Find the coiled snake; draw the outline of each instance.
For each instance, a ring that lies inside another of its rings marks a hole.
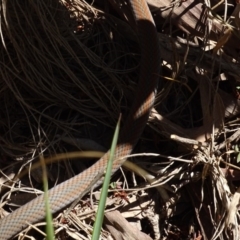
[[[152,18],[152,16],[145,0],[129,0],[136,23],[141,49],[141,53],[140,78],[136,92],[136,97],[125,123],[120,133],[120,139],[115,152],[115,160],[113,164],[113,173],[122,165],[125,160],[121,158],[130,153],[142,133],[148,119],[149,113],[154,103],[160,65],[160,53],[156,28]],[[49,200],[52,212],[55,213],[68,205],[81,195],[85,194],[96,182],[95,180],[99,174],[103,173],[107,164],[109,153],[108,151],[105,155],[92,166],[83,172],[49,190]],[[0,238],[3,240],[10,239],[16,234],[28,226],[29,223],[34,223],[41,220],[45,217],[45,208],[43,196],[40,196],[21,207],[0,221]]]

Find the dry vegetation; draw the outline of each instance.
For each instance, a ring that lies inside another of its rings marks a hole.
[[[102,239],[152,239],[190,239],[194,240],[221,239],[240,239],[238,206],[240,193],[240,171],[238,166],[240,159],[239,132],[240,66],[239,62],[240,44],[240,34],[239,5],[237,1],[220,2],[213,0],[202,3],[192,0],[172,2],[168,0],[155,1],[149,0],[159,34],[162,58],[162,67],[157,99],[145,130],[133,153],[142,153],[130,159],[146,174],[145,178],[133,175],[131,171],[118,172],[112,181],[117,183],[110,192]],[[139,76],[140,50],[134,23],[129,5],[125,5],[123,0],[85,2],[81,0],[10,1],[0,0],[0,33],[1,37],[0,54],[0,125],[1,217],[33,198],[42,191],[41,168],[32,171],[30,166],[39,160],[39,156],[50,157],[57,154],[81,150],[95,150],[106,151],[110,146],[114,128],[120,112],[125,116],[131,106]],[[90,239],[99,193],[95,192],[87,196],[67,215],[63,212],[55,216],[55,227],[57,239]],[[66,161],[48,165],[50,187],[70,178],[93,163],[78,160],[64,159]],[[43,233],[33,230],[31,225],[26,234],[38,239],[43,239]],[[27,170],[28,174],[20,178],[19,174]],[[34,226],[42,230],[43,223],[39,223]],[[135,226],[129,228],[129,221]]]

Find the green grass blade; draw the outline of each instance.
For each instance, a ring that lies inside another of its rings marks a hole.
[[[41,165],[42,165],[43,175],[43,179],[44,197],[45,203],[46,221],[46,228],[47,240],[53,240],[55,239],[53,225],[52,215],[50,206],[48,196],[48,187],[47,172],[45,163],[43,157],[40,157]]]
[[[109,161],[108,162],[106,172],[104,179],[103,185],[101,193],[100,199],[96,216],[96,220],[94,224],[93,234],[91,239],[94,240],[99,240],[99,238],[103,221],[106,202],[108,191],[110,180],[111,179],[112,165],[114,160],[114,156],[116,148],[119,133],[120,125],[121,115],[120,115],[114,134],[114,135],[110,151]]]

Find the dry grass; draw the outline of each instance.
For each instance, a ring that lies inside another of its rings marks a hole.
[[[140,51],[136,35],[128,23],[112,12],[108,13],[98,10],[84,1],[60,1],[56,0],[38,1],[9,1],[1,0],[0,5],[1,14],[0,31],[1,38],[0,53],[0,118],[1,192],[3,206],[1,215],[5,215],[15,203],[20,204],[21,198],[30,199],[41,191],[41,170],[37,169],[31,172],[32,160],[38,160],[39,155],[50,156],[79,149],[102,150],[110,146],[112,132],[120,112],[126,115],[133,99],[134,90],[138,81]],[[161,77],[162,82],[156,102],[156,110],[149,119],[149,125],[136,149],[139,152],[162,153],[156,156],[143,155],[132,159],[151,173],[151,187],[140,178],[131,177],[128,172],[118,184],[118,189],[125,188],[110,195],[108,209],[120,209],[124,217],[133,218],[142,224],[143,231],[155,238],[170,239],[239,239],[238,193],[239,170],[236,166],[239,162],[239,121],[236,117],[239,112],[239,105],[232,92],[238,93],[239,64],[234,45],[227,45],[221,50],[230,28],[235,40],[239,38],[239,32],[234,21],[214,36],[206,34],[196,40],[186,38],[184,33],[171,23],[160,21],[158,26],[163,59]],[[98,193],[94,193],[93,198],[82,201],[67,216],[62,212],[55,218],[56,230],[59,239],[66,239],[69,235],[74,239],[86,239],[91,235],[93,219],[97,205]],[[54,164],[49,167],[49,179],[52,185],[67,179],[86,167],[83,163],[78,164],[67,161],[58,165]],[[28,174],[19,181],[10,181],[27,168]],[[169,139],[172,134],[180,135],[177,142]],[[108,239],[109,233],[103,231],[102,239]],[[41,239],[43,235],[34,233],[35,237]],[[214,14],[217,27],[220,22]],[[222,3],[219,13],[225,8]],[[177,41],[176,36],[185,39]],[[209,141],[204,141],[207,134]],[[160,202],[158,196],[157,189],[160,193]]]

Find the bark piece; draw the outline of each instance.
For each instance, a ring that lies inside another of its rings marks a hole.
[[[153,239],[146,234],[142,232],[137,228],[129,223],[125,218],[123,218],[119,211],[114,211],[106,213],[105,214],[105,225],[110,233],[111,233],[115,240],[151,240]]]

